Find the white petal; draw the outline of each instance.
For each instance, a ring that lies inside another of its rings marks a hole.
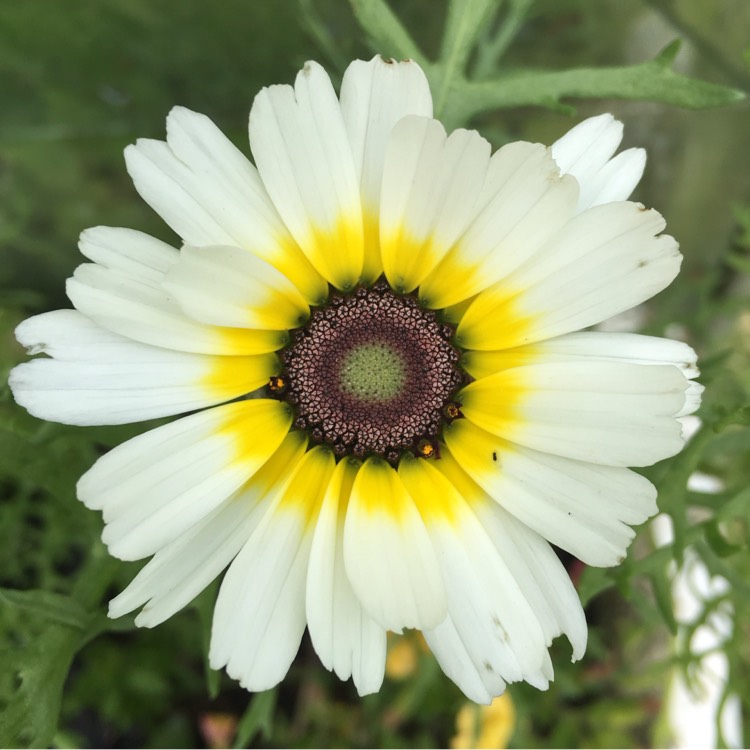
[[[552,155],[562,171],[572,174],[581,182],[585,181],[586,175],[597,170],[611,158],[622,140],[623,125],[610,114],[603,114],[584,120],[551,145]]]
[[[144,282],[150,282],[156,287],[163,276],[177,260],[178,251],[169,245],[144,233],[131,229],[100,226],[84,230],[80,235],[79,248],[83,255],[102,266],[119,270]]]
[[[286,275],[310,301],[318,302],[327,296],[326,284],[314,270],[291,238],[267,193],[254,166],[226,137],[209,118],[181,107],[174,107],[167,119],[167,143],[176,161],[185,166],[172,164],[171,170],[181,186],[193,196],[199,206],[209,211],[216,222],[232,240],[229,244],[248,250]],[[196,242],[175,228],[188,244],[227,244],[219,238],[212,242]]]
[[[110,603],[108,616],[116,618],[146,604],[135,621],[138,626],[154,627],[170,617],[185,606],[225,568],[245,543],[268,508],[268,496],[284,484],[284,478],[299,461],[305,450],[306,441],[302,433],[291,432],[277,451],[243,488],[184,534],[159,550],[125,590]]]
[[[424,632],[425,639],[442,670],[462,691],[469,699],[477,703],[489,705],[492,698],[505,692],[506,684],[495,673],[484,669],[482,665],[475,664],[468,652],[466,644],[459,634],[450,616],[435,628]]]
[[[457,241],[480,208],[478,202],[490,162],[491,145],[474,131],[456,130],[448,138],[443,127],[437,120],[407,116],[393,128],[385,158],[380,220],[381,248],[385,273],[392,287],[408,292],[413,290]]]
[[[274,351],[284,345],[286,337],[282,332],[215,327],[191,319],[180,309],[172,297],[151,278],[126,271],[121,267],[106,267],[96,264],[82,264],[67,282],[66,289],[68,296],[77,309],[100,325],[116,333],[147,344],[188,352],[215,354],[246,354]]]
[[[691,380],[685,393],[685,401],[683,407],[676,415],[678,417],[683,417],[692,414],[699,409],[702,399],[702,395],[704,391],[704,386]]]
[[[475,509],[479,520],[511,571],[536,615],[543,630],[547,645],[559,634],[566,634],[573,648],[573,660],[581,659],[585,651],[587,640],[587,629],[586,620],[576,591],[566,571],[548,542],[495,503],[481,503]]]
[[[387,142],[394,125],[403,117],[411,114],[431,117],[432,103],[428,82],[417,62],[386,60],[379,55],[367,62],[359,60],[352,62],[345,71],[341,87],[340,102],[344,122],[351,146],[355,167],[359,180],[365,226],[365,256],[363,278],[370,283],[382,273],[378,235],[378,222],[383,170]]]
[[[36,417],[75,425],[121,424],[177,414],[220,403],[251,392],[264,384],[279,367],[275,355],[230,358],[189,354],[144,345],[110,332],[73,310],[60,310],[27,319],[16,330],[17,339],[33,354],[45,353],[54,357],[34,360],[17,366],[9,375],[9,383],[17,402]]]
[[[531,261],[478,296],[468,308],[459,325],[458,342],[462,347],[483,350],[507,348],[550,338],[592,325],[645,301],[666,287],[678,273],[681,261],[677,243],[668,235],[657,235],[665,226],[663,218],[656,212],[633,203],[612,203],[589,209],[568,222]]]
[[[463,236],[426,278],[420,288],[420,298],[430,307],[440,308],[455,304],[476,294],[505,276],[536,254],[546,243],[555,237],[573,214],[579,188],[572,177],[562,176],[548,149],[538,144],[519,142],[502,147],[493,155],[479,196],[476,216]]]
[[[258,691],[271,688],[283,679],[298,649],[305,627],[305,582],[314,522],[334,466],[331,452],[316,448],[303,456],[290,483],[279,493],[229,569],[223,581],[215,609],[209,658],[212,668],[226,667],[228,674],[249,690]]]
[[[167,274],[163,283],[164,289],[173,295],[184,312],[195,320],[219,326],[279,330],[295,328],[305,321],[309,308],[303,297],[286,277],[269,264],[239,248],[214,246],[200,248],[184,247],[177,262]]]
[[[432,116],[432,100],[428,82],[424,73],[417,63],[410,60],[398,62],[377,55],[369,61],[356,60],[347,67],[343,77],[340,95],[340,104],[344,122],[351,146],[356,170],[359,177],[363,204],[366,210],[377,214],[380,201],[382,175],[387,143],[394,125],[402,118],[408,115]]]
[[[678,368],[671,365],[636,365],[628,363],[595,361],[546,363],[542,360],[539,364],[505,370],[473,382],[459,393],[463,413],[467,418],[484,429],[506,440],[542,451],[580,460],[617,466],[645,466],[677,453],[684,446],[679,425],[674,417],[683,410],[688,382]]]
[[[462,469],[449,451],[435,465],[450,481],[470,507],[515,579],[542,627],[547,645],[558,635],[565,633],[573,647],[573,660],[580,659],[585,650],[587,638],[586,622],[577,593],[556,554],[545,540],[491,499]]]
[[[572,174],[578,181],[581,187],[577,210],[582,211],[592,206],[612,201],[627,199],[642,175],[645,164],[645,152],[639,149],[626,152],[612,159],[622,139],[623,125],[610,114],[605,114],[582,121],[551,146],[552,154],[562,172]]]
[[[646,479],[628,469],[587,463],[559,457],[512,445],[479,429],[466,420],[455,420],[445,432],[446,445],[460,465],[496,502],[546,539],[591,565],[608,566],[620,563],[634,534],[627,524],[639,524],[657,512],[655,488]]]
[[[509,368],[542,362],[624,362],[636,364],[676,365],[687,379],[699,375],[696,352],[685,343],[669,339],[630,333],[615,333],[596,331],[584,331],[563,335],[530,345],[495,351],[468,351],[462,358],[462,364],[476,380]]]
[[[165,142],[151,139],[138,139],[136,143],[125,148],[125,158],[128,171],[139,194],[183,240],[195,245],[224,244],[233,244],[233,237],[214,215],[220,213],[218,197],[204,196],[205,186],[174,154]]]
[[[437,561],[424,523],[396,472],[382,460],[368,459],[357,474],[347,510],[344,533],[344,559],[347,575],[358,598],[369,615],[384,628],[400,633],[405,626],[423,629],[436,626],[446,616],[446,601]]]
[[[642,177],[646,163],[646,153],[644,149],[638,148],[632,148],[620,153],[604,165],[592,180],[587,198],[590,204],[586,205],[579,203],[579,210],[593,206],[611,202],[623,201],[629,198]]]
[[[299,246],[313,265],[329,282],[342,289],[352,289],[360,277],[364,260],[362,212],[359,191],[359,181],[340,106],[328,76],[318,63],[308,62],[298,75],[293,89],[289,86],[273,86],[262,90],[256,97],[251,110],[249,128],[251,149],[264,184],[278,211]]]
[[[167,143],[143,138],[125,150],[127,166],[137,190],[187,244],[196,246],[217,245],[232,245],[251,251],[285,273],[312,302],[326,296],[325,284],[297,248],[276,211],[262,184],[255,168],[207,117],[177,106],[167,118]]]
[[[278,401],[256,399],[233,403],[186,417],[134,438],[112,450],[100,459],[77,483],[78,496],[89,508],[102,509],[106,525],[102,537],[115,557],[132,560],[148,556],[175,539],[217,507],[258,469],[277,448],[289,428],[291,417],[286,408]]]
[[[345,681],[351,676],[360,696],[379,691],[384,676],[386,652],[386,631],[366,614],[354,593],[345,572],[343,555],[344,520],[349,496],[356,472],[356,465],[342,459],[337,465],[324,500],[313,538],[307,577],[306,609],[308,628],[313,645],[324,666]]]
[[[399,467],[399,475],[423,516],[436,552],[446,592],[449,615],[475,666],[486,673],[485,680],[495,675],[495,695],[504,682],[523,680],[543,683],[540,670],[546,651],[546,639],[538,618],[547,612],[534,612],[516,579],[478,520],[456,488],[440,471],[425,460],[403,457]]]

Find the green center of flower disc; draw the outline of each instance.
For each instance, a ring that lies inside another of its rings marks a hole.
[[[406,379],[406,364],[402,356],[387,344],[380,342],[369,342],[356,347],[345,355],[340,374],[341,387],[345,392],[361,400],[380,402],[395,398],[402,392]]]

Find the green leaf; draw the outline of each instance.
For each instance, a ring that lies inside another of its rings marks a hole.
[[[654,62],[665,68],[671,68],[682,46],[682,40],[676,39],[670,43],[658,54],[654,60]]]
[[[660,570],[654,571],[649,575],[652,585],[656,603],[661,614],[671,633],[676,636],[678,631],[678,624],[675,617],[672,593],[672,582],[670,577],[666,568]]]
[[[682,452],[669,461],[666,471],[657,484],[659,509],[670,515],[673,523],[674,539],[674,554],[678,564],[682,565],[689,524],[687,516],[686,501],[687,483],[690,476],[697,468],[709,444],[715,437],[714,431],[705,424],[690,440]]]
[[[0,659],[12,680],[9,696],[4,689],[0,698],[5,705],[0,724],[0,747],[48,747],[54,736],[60,711],[63,687],[69,669],[75,654],[85,640],[85,634],[76,627],[54,623],[50,623],[20,647],[14,643],[4,647],[0,652]]]
[[[750,488],[745,488],[724,504],[719,510],[717,514],[717,521],[725,521],[737,517],[746,519],[750,518]]]
[[[744,93],[735,89],[687,77],[673,71],[668,64],[675,52],[674,43],[653,60],[629,67],[593,68],[582,68],[556,72],[536,71],[522,71],[511,73],[493,81],[473,82],[468,81],[455,89],[455,97],[450,103],[449,111],[452,118],[466,120],[481,112],[492,109],[534,105],[548,107],[560,106],[562,98],[607,98],[652,101],[688,108],[705,108],[729,105],[743,99]]]
[[[0,604],[14,607],[23,610],[25,614],[42,617],[52,622],[65,625],[82,631],[86,629],[91,622],[93,616],[88,612],[73,598],[45,590],[20,591],[4,588],[0,588]]]
[[[717,556],[721,558],[730,556],[736,553],[742,549],[742,545],[732,544],[725,538],[720,529],[718,523],[714,521],[706,524],[705,529],[705,536],[706,542]]]
[[[233,748],[245,748],[259,734],[266,740],[272,736],[273,728],[273,721],[277,697],[277,688],[254,694],[248,706],[239,723]]]
[[[65,680],[76,652],[95,636],[107,627],[107,622],[96,614],[96,609],[118,563],[108,556],[99,542],[91,552],[82,570],[77,577],[70,597],[44,590],[24,591],[0,589],[0,626],[2,633],[0,660],[4,668],[0,673],[0,705],[4,706],[0,728],[0,747],[45,747],[51,744],[56,731]]]

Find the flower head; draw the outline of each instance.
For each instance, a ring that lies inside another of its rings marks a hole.
[[[308,62],[292,86],[273,86],[258,93],[250,115],[250,143],[255,166],[205,117],[180,107],[168,114],[166,142],[142,139],[126,150],[127,167],[139,192],[181,238],[180,250],[132,229],[100,227],[82,233],[80,251],[92,261],[77,268],[66,289],[75,308],[29,318],[16,332],[30,352],[50,355],[16,367],[9,379],[17,400],[34,415],[71,424],[117,424],[194,412],[126,442],[100,458],[78,483],[80,501],[104,514],[104,543],[121,560],[152,559],[109,607],[113,618],[143,606],[135,622],[151,628],[181,609],[227,567],[215,608],[209,660],[252,690],[264,690],[284,679],[306,627],[322,663],[365,693],[376,691],[383,680],[387,630],[420,629],[443,669],[471,699],[487,703],[512,681],[525,680],[543,689],[553,675],[547,648],[556,635],[567,634],[577,660],[586,648],[586,623],[577,595],[549,542],[596,566],[620,562],[638,524],[656,512],[654,487],[627,467],[648,465],[681,450],[679,416],[697,407],[695,355],[688,346],[664,339],[582,330],[642,302],[667,286],[679,271],[680,255],[659,214],[627,200],[646,163],[640,148],[615,154],[623,129],[609,114],[583,122],[552,146],[515,142],[496,151],[475,131],[446,132],[432,116],[429,86],[417,63],[374,60],[349,65],[338,98],[322,67]]]

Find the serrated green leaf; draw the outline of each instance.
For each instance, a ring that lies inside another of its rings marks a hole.
[[[679,39],[675,39],[666,46],[656,57],[654,61],[663,67],[670,68],[674,62],[682,46],[682,41]]]
[[[652,586],[656,603],[664,621],[667,625],[671,633],[676,636],[678,631],[678,624],[675,617],[672,593],[671,579],[666,569],[662,568],[663,569],[652,572],[649,576]]]
[[[21,648],[11,647],[0,652],[0,659],[7,670],[13,675],[15,691],[3,701],[7,703],[0,722],[0,747],[48,747],[55,733],[60,709],[63,687],[71,662],[85,635],[77,628],[59,624],[50,624],[38,635]]]
[[[83,631],[90,625],[93,616],[88,612],[72,597],[43,590],[21,591],[4,588],[0,588],[0,605],[15,607],[22,610],[29,615],[42,617],[50,622],[62,624]]]
[[[252,740],[259,734],[266,740],[272,736],[273,728],[273,722],[277,697],[277,688],[254,694],[238,725],[237,734],[233,745],[234,749],[247,747]]]
[[[686,493],[689,477],[697,468],[708,447],[715,436],[713,430],[704,425],[689,441],[681,453],[669,460],[667,469],[657,484],[659,509],[670,516],[672,521],[674,537],[672,548],[673,554],[678,565],[682,565],[684,558],[684,552],[688,542],[688,533],[690,526],[687,515]]]
[[[605,98],[652,101],[688,108],[708,108],[732,104],[744,98],[744,93],[734,89],[684,76],[665,66],[663,57],[632,66],[612,68],[584,68],[552,72],[522,71],[511,73],[493,81],[474,82],[466,80],[460,88],[456,86],[456,94],[449,107],[451,122],[458,119],[465,121],[481,112],[493,109],[534,105],[547,107],[560,104],[562,99],[579,98]]]

